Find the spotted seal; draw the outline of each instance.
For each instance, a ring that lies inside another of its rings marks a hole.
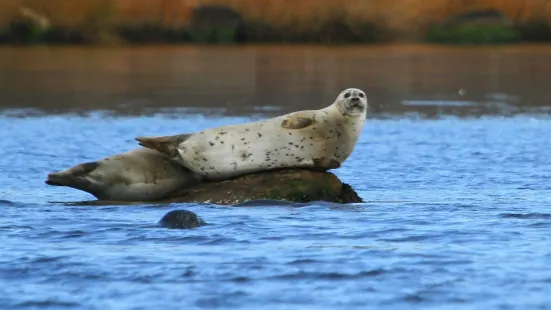
[[[200,176],[169,159],[166,155],[147,148],[137,148],[127,152],[110,156],[94,162],[83,163],[62,171],[48,174],[45,184],[59,186],[66,186],[87,192],[101,200],[124,201],[151,201],[163,199],[172,191],[197,184],[202,180]]]
[[[281,168],[309,168],[323,171],[339,168],[352,152],[364,126],[368,104],[366,94],[360,89],[350,88],[342,91],[331,105],[319,110],[300,111],[261,121],[217,127],[189,134],[155,137],[136,137],[140,145],[166,154],[173,160],[202,176],[207,180],[222,180],[259,171]]]
[[[206,222],[195,213],[187,210],[172,210],[166,214],[159,220],[158,224],[163,227],[174,229],[189,229],[201,226],[206,225]]]

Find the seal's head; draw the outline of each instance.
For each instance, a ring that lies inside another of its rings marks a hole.
[[[342,91],[337,98],[335,103],[337,107],[342,114],[346,116],[350,116],[354,117],[363,116],[365,117],[367,109],[367,99],[366,95],[362,90],[355,88],[349,88]]]

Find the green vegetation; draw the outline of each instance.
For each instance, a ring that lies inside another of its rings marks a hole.
[[[518,30],[512,27],[508,27],[499,25],[486,25],[482,26],[472,25],[464,25],[466,26],[450,27],[436,26],[428,30],[427,37],[427,41],[436,43],[457,44],[495,44],[516,42],[520,40],[520,34]]]
[[[501,44],[525,41],[551,41],[551,19],[548,8],[548,0],[535,0],[513,4],[509,1],[498,1],[482,0],[476,5],[456,4],[450,0],[424,2],[397,0],[386,2],[347,0],[298,0],[282,7],[280,0],[239,1],[219,0],[204,0],[201,5],[187,4],[178,0],[157,1],[83,0],[66,7],[65,0],[29,0],[22,6],[8,1],[0,3],[0,43],[14,44],[63,43],[69,44],[176,43],[231,44],[240,43],[287,43],[340,44],[376,43],[393,41],[402,39],[447,44]]]
[[[139,26],[121,26],[116,33],[121,39],[123,41],[136,44],[159,43],[176,43],[189,41],[189,36],[186,30],[182,28],[164,28],[157,25],[147,23]]]
[[[19,22],[15,22],[10,24],[7,28],[0,30],[0,41],[13,43],[26,44],[32,44],[44,42],[50,37],[51,28],[47,27],[43,27],[29,23]]]
[[[221,28],[200,29],[194,30],[190,30],[186,33],[188,33],[189,42],[200,43],[223,44],[229,44],[237,42],[237,29],[233,27],[228,27],[224,28],[220,27]]]

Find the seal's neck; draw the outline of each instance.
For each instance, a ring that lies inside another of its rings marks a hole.
[[[341,103],[340,105],[338,101],[335,101],[334,103],[327,107],[323,109],[325,111],[331,113],[337,113],[342,115],[343,116],[347,115],[345,109]]]
[[[333,104],[321,110],[332,114],[338,114],[340,117],[348,119],[355,122],[362,122],[364,121],[366,117],[365,113],[360,115],[352,115],[348,114],[345,108],[342,104],[338,104],[338,102],[334,102]]]

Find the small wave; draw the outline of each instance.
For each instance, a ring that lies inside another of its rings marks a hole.
[[[543,222],[541,222],[533,223],[529,225],[527,225],[527,227],[534,228],[547,228],[551,227],[551,222],[547,221]]]
[[[212,296],[200,298],[193,304],[201,309],[206,308],[233,308],[240,304],[235,302],[241,297],[249,296],[247,292],[240,290],[235,290],[237,291],[226,292],[219,294],[216,296]]]
[[[319,207],[340,208],[345,209],[349,208],[354,205],[345,205],[337,203],[328,202],[322,201],[315,201],[303,203],[299,202],[295,202],[282,200],[262,199],[254,200],[247,201],[240,203],[234,204],[231,206],[238,207],[269,207],[273,206],[282,207]]]
[[[30,301],[26,301],[19,303],[15,305],[14,304],[15,308],[45,308],[56,307],[69,308],[73,308],[81,306],[81,304],[73,302],[68,301],[48,300],[32,300]]]
[[[412,294],[408,294],[403,297],[403,300],[407,302],[416,303],[420,303],[425,301],[427,299],[419,294],[414,293]]]
[[[238,207],[255,207],[276,206],[281,206],[285,207],[286,206],[295,207],[307,205],[304,203],[297,203],[288,201],[278,200],[262,199],[258,199],[260,200],[251,200],[240,203],[234,204],[231,206]]]
[[[303,271],[287,274],[275,276],[270,279],[284,280],[297,279],[320,279],[333,280],[354,279],[366,277],[371,277],[381,275],[387,272],[383,269],[374,269],[372,270],[362,271],[355,273],[331,272],[307,272]]]
[[[426,260],[421,260],[417,262],[418,264],[423,265],[433,266],[454,265],[468,265],[473,263],[473,261],[472,260],[460,259],[437,259],[439,260],[433,259],[428,259]]]
[[[231,279],[230,280],[230,281],[235,282],[247,282],[252,280],[251,278],[244,276],[237,276]]]
[[[31,226],[21,225],[22,226],[14,225],[8,225],[4,226],[0,226],[0,230],[18,230],[22,229],[29,230],[35,229],[35,228]]]
[[[470,101],[457,101],[425,100],[404,100],[400,103],[405,106],[425,106],[448,107],[468,107],[473,106],[476,104],[474,102]]]
[[[179,237],[167,236],[138,236],[132,237],[119,241],[120,244],[124,244],[138,242],[140,243],[145,242],[161,242],[172,243],[176,242],[195,243],[208,242],[212,240],[212,237],[199,235],[184,235]]]
[[[526,219],[551,219],[551,214],[547,213],[504,213],[498,215],[503,218]]]
[[[317,263],[317,261],[313,259],[297,259],[292,261],[291,261],[286,264],[291,265],[308,264],[314,263]]]
[[[205,242],[201,243],[201,245],[215,245],[234,244],[248,244],[252,243],[251,241],[247,240],[237,240],[233,238],[221,237],[217,237],[219,238],[214,238]]]
[[[390,238],[378,239],[378,241],[389,242],[410,242],[421,241],[433,238],[436,236],[426,235],[418,235],[416,236],[411,236],[396,238]]]
[[[36,108],[5,108],[0,111],[0,116],[10,118],[15,118],[36,117],[42,117],[48,114],[44,111]]]
[[[138,206],[143,207],[156,206],[156,203],[147,202],[143,202],[121,201],[114,201],[92,200],[85,201],[64,202],[54,201],[50,201],[49,204],[59,204],[65,206],[76,206],[74,207],[81,206],[100,206],[104,207],[115,206]]]
[[[29,264],[49,264],[49,263],[61,261],[64,257],[52,257],[48,256],[46,257],[38,257],[29,261]]]
[[[78,230],[73,230],[75,231],[71,231],[65,232],[65,235],[61,237],[64,238],[78,238],[83,237],[88,235],[88,233],[84,231]]]
[[[0,199],[0,206],[15,206],[16,204],[17,203],[8,200],[4,200]]]

